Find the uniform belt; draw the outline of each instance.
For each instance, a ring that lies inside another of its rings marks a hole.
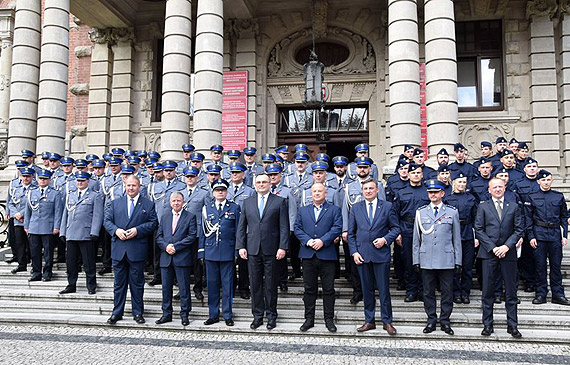
[[[459,220],[460,224],[460,225],[464,226],[470,224],[472,221],[469,219],[460,220],[462,219]]]
[[[534,219],[534,224],[541,227],[550,228],[558,228],[560,227],[560,223],[551,223],[538,220]]]
[[[411,223],[414,223],[415,222],[415,218],[411,217],[402,217],[401,220],[404,221]]]

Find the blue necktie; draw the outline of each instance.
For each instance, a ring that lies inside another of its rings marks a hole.
[[[131,218],[132,215],[135,208],[134,204],[134,200],[132,197],[131,200],[130,209],[128,217]]]
[[[438,212],[438,208],[436,205],[434,208],[434,216],[437,217]]]
[[[372,225],[373,219],[373,203],[371,202],[370,201],[369,206],[368,216],[370,224]]]
[[[260,219],[261,219],[263,212],[265,203],[264,198],[265,200],[265,196],[261,196],[260,202],[259,205],[259,215]]]

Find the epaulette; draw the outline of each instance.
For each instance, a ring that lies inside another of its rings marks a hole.
[[[457,208],[453,206],[448,204],[444,204],[445,206],[454,210],[457,210]]]
[[[429,204],[421,206],[417,209],[419,210],[429,207]]]

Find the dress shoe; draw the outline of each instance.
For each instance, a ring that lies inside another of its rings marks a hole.
[[[118,315],[114,315],[114,313],[107,321],[108,324],[116,324],[118,321],[123,319],[123,317]]]
[[[424,329],[423,328],[423,333],[427,334],[432,332],[435,331],[436,327],[436,325],[431,323],[428,323]]]
[[[251,330],[252,329],[256,329],[262,325],[263,323],[263,319],[254,319],[250,325]]]
[[[142,314],[138,314],[140,315],[136,315],[133,317],[136,323],[139,324],[144,324],[145,322],[145,320]]]
[[[276,320],[274,319],[270,320],[268,320],[268,322],[266,326],[267,329],[270,330],[274,329],[276,326]]]
[[[376,329],[376,325],[375,323],[365,322],[361,327],[357,328],[357,332],[365,332],[371,330]]]
[[[414,302],[418,301],[418,296],[416,295],[407,295],[404,300],[404,302],[411,303],[409,302]]]
[[[24,267],[17,267],[11,270],[12,275],[13,274],[15,274],[19,272],[25,272],[26,270],[26,268]]]
[[[96,294],[96,289],[89,289],[88,292],[89,295],[93,295]]]
[[[553,304],[566,305],[570,305],[570,301],[565,297],[563,296],[561,297],[554,297],[552,298],[552,302]]]
[[[179,292],[177,293],[173,296],[174,301],[175,300],[180,300],[180,293]]]
[[[219,322],[219,318],[218,317],[216,318],[208,318],[205,322],[204,320],[204,325],[212,325]]]
[[[288,290],[288,285],[285,283],[280,283],[279,285],[279,289],[284,292],[287,292]]]
[[[97,274],[102,275],[107,274],[112,272],[112,269],[110,268],[103,268],[97,272],[99,273]]]
[[[397,334],[397,332],[393,325],[389,323],[387,324],[383,324],[383,329],[386,330],[388,334],[392,336]]]
[[[248,292],[241,292],[240,297],[245,300],[249,300],[250,298],[250,293]]]
[[[202,301],[204,300],[204,294],[203,296],[202,292],[195,292],[195,296],[197,300]]]
[[[542,304],[546,303],[546,298],[543,296],[537,296],[533,299],[532,303],[535,304]]]
[[[441,330],[445,332],[446,334],[450,335],[454,335],[454,331],[453,330],[450,326],[449,324],[442,324],[441,326]]]
[[[501,297],[499,296],[495,296],[494,303],[497,304],[501,304],[502,300],[501,302]]]
[[[350,303],[354,305],[358,304],[362,299],[362,296],[356,295],[352,295],[354,296],[350,299]]]
[[[40,281],[42,280],[41,276],[35,276],[37,277],[32,277],[28,279],[29,282]]]
[[[167,322],[172,322],[172,316],[166,316],[164,315],[159,318],[159,319],[154,322],[159,325],[160,324],[169,323]]]
[[[161,285],[162,283],[160,278],[156,278],[156,277],[154,278],[149,282],[148,283],[149,286]]]
[[[76,288],[74,287],[67,286],[67,287],[60,291],[59,294],[63,294],[74,293],[76,292]]]
[[[458,296],[456,296],[453,298],[453,302],[456,304],[462,304],[463,302],[463,301],[462,297]]]
[[[491,326],[484,326],[484,328],[481,333],[481,335],[486,336],[490,336],[494,331],[493,327]]]
[[[337,330],[337,328],[335,324],[333,319],[329,319],[325,320],[325,325],[328,331],[332,333],[335,333]]]
[[[187,317],[181,317],[181,323],[184,327],[185,326],[189,325],[190,321],[189,323],[189,318]]]
[[[470,304],[470,298],[468,297],[463,297],[462,299],[462,303],[465,304]]]
[[[225,322],[226,326],[234,326],[234,322],[232,318],[228,319],[225,319]]]
[[[50,277],[43,277],[41,280],[44,282],[49,282],[53,279]]]
[[[507,328],[507,332],[509,335],[510,333],[512,337],[517,338],[522,338],[522,334],[520,332],[517,328],[518,327],[508,326]]]
[[[10,263],[16,262],[16,259],[13,257],[4,261],[8,264],[12,264]]]
[[[302,276],[302,274],[291,274],[288,278],[289,281],[293,281],[298,278],[301,278]]]
[[[309,329],[314,327],[314,320],[310,319],[306,319],[302,326],[300,327],[300,331],[305,332]]]

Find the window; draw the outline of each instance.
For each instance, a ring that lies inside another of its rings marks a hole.
[[[500,20],[490,20],[492,21],[456,22],[456,30],[458,73],[458,102],[460,111],[477,110],[502,110],[504,93],[503,78],[502,39],[502,26]]]
[[[347,60],[350,54],[349,50],[344,46],[336,43],[328,42],[319,42],[315,44],[315,53],[317,54],[319,61],[323,63],[326,67],[338,65]],[[295,59],[298,63],[302,65],[309,62],[309,55],[313,48],[312,44],[304,47],[296,52]]]
[[[321,111],[312,109],[284,109],[280,110],[280,132],[310,132],[325,131],[329,132],[338,131],[366,131],[368,126],[368,111],[367,107],[333,107],[331,106]]]

